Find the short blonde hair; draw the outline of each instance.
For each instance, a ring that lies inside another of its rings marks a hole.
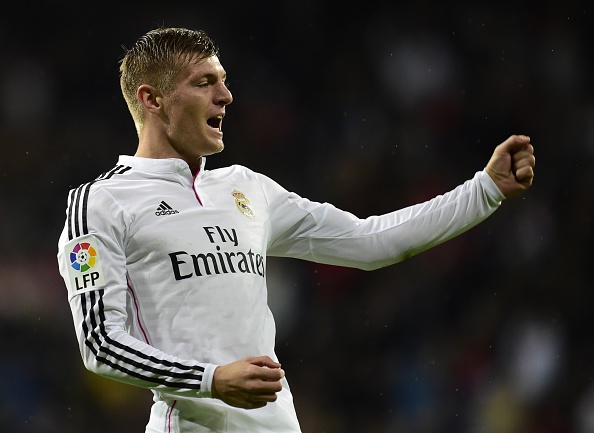
[[[138,39],[131,48],[126,50],[120,64],[120,84],[122,92],[134,121],[137,131],[140,132],[144,119],[142,107],[136,96],[138,88],[145,83],[166,94],[172,90],[180,70],[191,61],[218,55],[219,51],[213,40],[203,30],[191,30],[183,28],[160,28],[150,31]]]

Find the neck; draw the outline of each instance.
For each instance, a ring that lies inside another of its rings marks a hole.
[[[202,161],[202,157],[190,158],[175,150],[173,146],[164,143],[163,139],[154,139],[154,137],[149,134],[147,134],[145,129],[145,133],[141,132],[139,135],[139,141],[137,150],[134,156],[138,157],[156,159],[171,159],[169,158],[181,159],[187,163],[194,177],[200,169]]]

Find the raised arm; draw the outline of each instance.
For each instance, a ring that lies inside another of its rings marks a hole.
[[[493,155],[484,170],[477,172],[474,177],[448,192],[425,202],[406,207],[386,214],[362,219],[326,203],[315,203],[289,192],[266,178],[262,178],[263,187],[269,197],[273,235],[268,253],[274,255],[299,258],[316,262],[367,269],[374,269],[396,263],[457,236],[484,220],[496,210],[504,199],[516,195],[525,190],[532,184],[534,161],[533,148],[527,136],[512,136],[495,148]]]

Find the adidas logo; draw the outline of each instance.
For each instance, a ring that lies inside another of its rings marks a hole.
[[[155,213],[156,216],[175,214],[179,213],[178,211],[174,209],[170,206],[164,201],[161,201]]]

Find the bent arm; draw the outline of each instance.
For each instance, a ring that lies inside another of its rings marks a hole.
[[[80,352],[86,368],[99,375],[136,386],[173,394],[197,397],[210,397],[212,379],[216,365],[183,359],[166,353],[131,335],[126,329],[130,320],[126,307],[127,285],[113,280],[117,274],[125,278],[125,270],[117,264],[119,255],[113,251],[108,253],[106,245],[98,236],[92,235],[79,236],[68,242],[65,230],[60,239],[58,257],[61,273],[68,289],[70,305]],[[100,270],[95,263],[96,275],[86,274],[78,275],[70,271],[71,264],[70,253],[77,245],[88,244],[96,250],[97,260],[102,260]],[[93,278],[99,281],[97,287],[91,286]]]
[[[91,184],[87,184],[71,191],[68,202],[66,223],[59,239],[57,257],[60,271],[66,286],[81,355],[86,368],[102,376],[137,386],[170,393],[193,396],[210,396],[210,387],[216,366],[194,360],[182,359],[166,353],[135,337],[128,332],[129,325],[133,323],[127,301],[129,295],[126,277],[125,238],[129,217],[111,196],[100,189],[93,189]]]
[[[278,366],[268,357],[258,357],[220,366],[191,359],[183,359],[152,346],[144,333],[134,331],[133,292],[128,286],[126,275],[126,260],[124,249],[127,223],[130,219],[108,194],[76,191],[69,198],[66,224],[58,242],[58,260],[60,272],[65,281],[80,351],[85,368],[104,377],[151,390],[180,396],[217,398],[229,404],[248,409],[260,407],[276,399],[276,394],[281,388]],[[243,368],[232,368],[239,365]],[[215,372],[219,373],[215,380]]]

